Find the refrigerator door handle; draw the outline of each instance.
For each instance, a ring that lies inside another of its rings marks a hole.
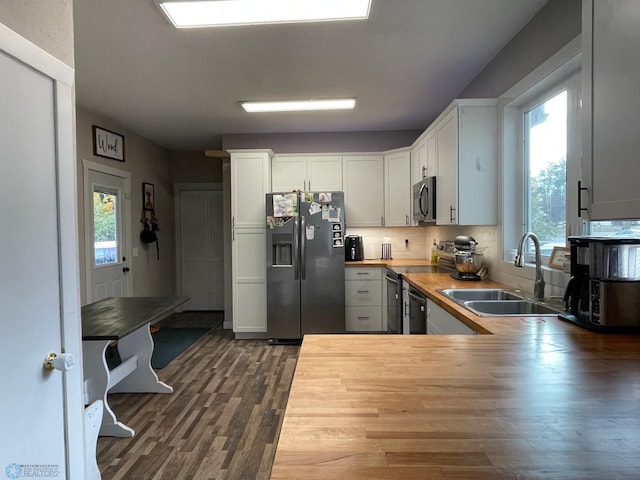
[[[305,253],[306,241],[306,225],[305,216],[301,216],[301,231],[300,240],[301,244],[300,249],[300,263],[301,279],[304,280],[306,279],[306,257]]]
[[[299,231],[299,227],[298,218],[297,215],[294,219],[293,245],[294,254],[292,256],[294,274],[294,279],[297,280],[299,279],[299,258],[298,254],[299,248],[299,237],[300,239]]]

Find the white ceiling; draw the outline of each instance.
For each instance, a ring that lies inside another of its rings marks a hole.
[[[76,90],[78,105],[117,121],[129,129],[171,150],[198,150],[220,147],[221,133],[319,132],[401,130],[424,129],[543,6],[547,0],[373,0],[370,18],[366,21],[174,30],[152,0],[75,0],[74,7]],[[339,112],[246,114],[237,103],[242,100],[267,100],[353,96],[359,99],[355,110]]]

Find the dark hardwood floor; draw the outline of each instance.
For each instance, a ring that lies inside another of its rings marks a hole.
[[[132,438],[99,437],[97,452],[98,462],[103,480],[159,480],[268,479],[299,350],[298,346],[273,346],[262,340],[235,340],[231,331],[222,329],[223,314],[219,312],[184,312],[162,322],[157,326],[192,327],[211,326],[211,330],[164,368],[156,371],[160,379],[174,388],[174,394],[110,394],[109,402],[118,419],[133,428],[137,434]]]

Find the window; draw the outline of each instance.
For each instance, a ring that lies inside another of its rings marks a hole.
[[[579,115],[581,86],[579,43],[573,41],[566,50],[558,53],[559,57],[552,58],[500,97],[502,120],[502,243],[503,259],[509,262],[524,233],[533,232],[539,238],[543,257],[549,257],[555,246],[565,246],[567,236],[586,233],[584,219],[577,217],[577,182],[580,178],[581,144],[580,132],[581,124]],[[525,246],[526,253],[533,254],[533,242],[528,242]],[[533,261],[532,256],[528,256],[527,261]]]
[[[537,99],[534,103],[523,108],[524,136],[524,215],[525,230],[532,232],[538,237],[543,255],[550,255],[554,246],[566,246],[566,223],[567,214],[566,195],[567,173],[566,165],[567,159],[567,91],[564,87],[559,93],[555,93],[549,98],[541,100]]]
[[[566,246],[566,237],[574,235],[640,236],[640,220],[617,220],[590,222],[584,216],[578,217],[578,182],[581,178],[581,65],[580,40],[576,38],[501,96],[499,104],[502,108],[502,249],[505,261],[512,263],[512,253],[525,232],[532,231],[539,238],[543,257],[550,255],[554,246]],[[517,273],[508,269],[509,274],[527,276],[525,272]],[[532,249],[532,241],[526,247]],[[533,258],[529,256],[526,261],[531,262]]]
[[[104,265],[118,262],[117,225],[117,196],[112,193],[96,190],[93,193],[94,219],[94,239],[95,265]]]

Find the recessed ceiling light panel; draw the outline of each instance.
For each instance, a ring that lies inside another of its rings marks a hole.
[[[290,23],[368,19],[371,0],[154,0],[176,28],[185,28],[275,23]]]
[[[250,113],[271,112],[309,111],[328,110],[355,109],[356,98],[348,98],[346,99],[303,100],[301,101],[283,101],[261,102],[239,102],[245,111]]]

